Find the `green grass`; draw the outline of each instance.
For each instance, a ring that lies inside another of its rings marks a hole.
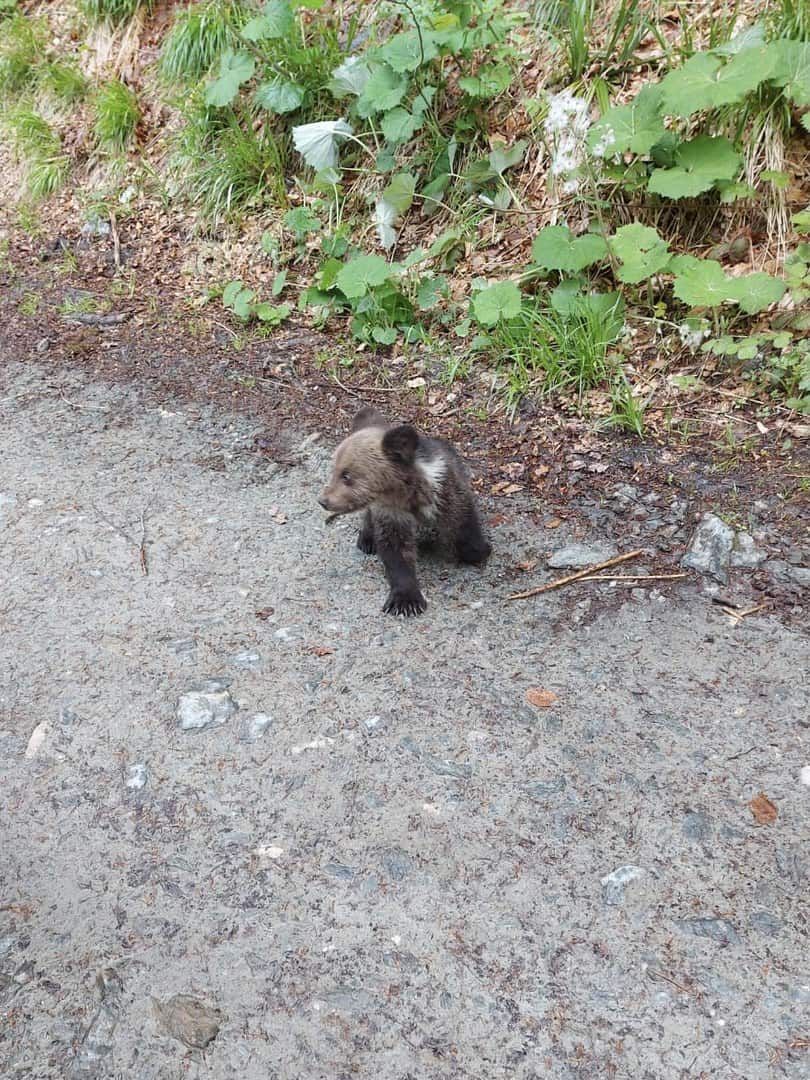
[[[165,80],[175,83],[190,83],[204,76],[225,48],[236,43],[238,30],[248,18],[246,7],[240,0],[202,0],[178,12],[161,50],[159,70]]]
[[[34,67],[44,54],[47,37],[47,26],[40,19],[32,19],[20,14],[14,14],[0,23],[0,97],[8,97],[28,88],[33,76]]]
[[[5,122],[15,153],[26,169],[26,184],[29,194],[36,200],[46,197],[61,187],[70,169],[70,159],[62,150],[61,139],[42,116],[31,108],[19,107],[6,117]]]
[[[49,90],[60,102],[70,105],[80,101],[85,95],[87,91],[87,81],[79,69],[71,62],[49,60],[38,69],[38,84]]]
[[[131,18],[141,6],[150,12],[154,5],[154,0],[81,0],[81,10],[88,18],[95,22],[108,21],[115,24],[121,23]]]
[[[132,90],[119,80],[113,79],[101,85],[96,98],[96,116],[94,128],[97,141],[102,148],[111,151],[122,151],[131,142],[140,116],[140,111],[136,96]]]

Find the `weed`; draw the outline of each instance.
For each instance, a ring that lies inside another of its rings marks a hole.
[[[58,101],[71,105],[79,101],[85,96],[87,89],[87,81],[79,69],[73,63],[54,60],[48,60],[40,69],[38,75],[39,84],[51,92]]]
[[[248,19],[246,5],[240,0],[202,0],[179,12],[164,42],[159,63],[159,70],[165,80],[175,83],[190,83],[206,74],[225,49],[237,43],[237,33]]]
[[[604,427],[628,432],[641,437],[644,432],[644,417],[648,401],[643,401],[634,394],[631,386],[624,373],[620,372],[613,381],[610,392],[612,408],[611,414],[602,423]]]
[[[7,116],[6,122],[17,157],[22,161],[26,171],[26,183],[29,193],[36,200],[49,196],[62,185],[69,171],[70,163],[68,156],[63,153],[60,137],[40,114],[28,108],[20,107]]]
[[[24,296],[19,305],[18,310],[21,315],[30,317],[36,314],[39,308],[40,298],[38,294],[31,292],[27,292]]]
[[[154,0],[81,0],[80,6],[83,13],[94,22],[100,22],[107,21],[114,24],[119,24],[132,18],[141,6],[148,12],[154,7]]]
[[[15,13],[9,18],[0,23],[0,96],[7,96],[25,89],[31,81],[34,67],[44,54],[47,37],[47,25],[42,20],[29,18],[20,13]]]
[[[96,98],[96,117],[94,129],[97,141],[102,148],[109,151],[120,151],[125,149],[132,139],[140,116],[140,111],[136,96],[133,91],[118,79],[113,79],[101,85]]]
[[[68,316],[74,314],[96,314],[102,311],[106,305],[102,302],[92,296],[83,296],[75,299],[69,296],[66,296],[59,308],[59,313],[64,316]]]

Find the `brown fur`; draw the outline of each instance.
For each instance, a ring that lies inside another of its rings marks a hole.
[[[427,607],[416,577],[417,542],[438,541],[464,563],[485,564],[491,550],[482,528],[463,462],[449,443],[420,436],[411,425],[389,425],[376,410],[364,409],[356,416],[351,433],[335,451],[332,476],[319,501],[324,508],[337,515],[366,510],[357,545],[366,553],[378,553],[384,565],[391,590],[383,610],[397,614],[417,614]]]

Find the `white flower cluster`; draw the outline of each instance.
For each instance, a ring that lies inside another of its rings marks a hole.
[[[549,97],[547,116],[544,123],[544,128],[549,144],[552,149],[550,172],[552,176],[564,178],[562,191],[566,194],[573,194],[578,189],[580,182],[578,171],[585,158],[585,143],[590,124],[589,106],[585,99],[577,97],[566,89]]]

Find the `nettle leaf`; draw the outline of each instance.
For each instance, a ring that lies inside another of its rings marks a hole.
[[[474,76],[465,76],[458,80],[459,87],[468,95],[475,98],[490,99],[496,97],[510,86],[512,79],[511,69],[505,64],[496,65],[482,65]]]
[[[334,96],[339,97],[351,94],[359,97],[363,92],[368,81],[371,76],[371,69],[368,64],[359,57],[355,56],[348,58],[332,72],[332,78],[328,86]]]
[[[676,166],[670,169],[656,169],[652,171],[648,185],[648,191],[674,199],[695,196],[710,189],[717,180],[732,180],[740,167],[741,155],[736,152],[728,139],[701,135],[679,146],[675,156]]]
[[[253,76],[255,65],[253,57],[249,53],[242,51],[237,52],[232,49],[227,49],[220,58],[219,76],[207,86],[205,94],[206,104],[217,107],[223,107],[229,105],[237,95],[240,86]]]
[[[759,86],[768,76],[774,64],[774,57],[767,47],[744,49],[727,62],[712,53],[696,53],[679,68],[668,73],[661,83],[663,113],[686,118],[697,112],[740,101]]]
[[[304,90],[295,84],[279,76],[259,86],[254,95],[255,102],[272,113],[283,114],[294,111],[300,107],[304,99]]]
[[[480,324],[486,326],[492,326],[503,320],[513,318],[520,314],[522,306],[522,298],[519,288],[513,281],[502,281],[484,288],[474,294],[472,300],[472,310],[475,317]]]
[[[431,61],[438,55],[438,49],[433,35],[428,31],[421,31],[413,30],[409,30],[395,35],[378,51],[378,55],[396,72],[414,72],[424,63]]]
[[[742,311],[748,314],[755,314],[767,308],[781,299],[787,289],[786,283],[763,272],[755,272],[744,277],[736,278],[737,288],[735,297]]]
[[[261,14],[251,19],[241,31],[243,37],[252,42],[266,40],[287,38],[292,34],[295,24],[293,12],[291,7],[287,0],[268,0]]]
[[[344,119],[332,121],[320,121],[292,128],[294,148],[302,155],[307,164],[319,172],[335,167],[338,162],[340,144],[348,136],[353,134],[353,129]]]
[[[395,268],[379,255],[366,255],[356,256],[348,261],[336,276],[335,283],[347,298],[352,299],[363,297],[368,293],[369,289],[381,285],[387,280]]]
[[[416,183],[414,174],[403,172],[395,175],[383,191],[382,197],[385,202],[394,208],[398,214],[405,213],[410,207],[413,201]]]
[[[543,269],[570,273],[574,273],[598,262],[608,253],[604,239],[594,234],[586,234],[575,238],[567,226],[545,226],[535,238],[532,245],[532,260],[535,265]]]
[[[796,104],[801,106],[810,104],[810,43],[793,40],[778,40],[771,43],[769,49],[773,57],[773,68],[769,81],[784,90],[785,95]]]
[[[638,223],[634,223],[619,228],[611,239],[611,248],[622,264],[617,271],[617,276],[621,282],[636,284],[666,269],[671,257],[666,243],[659,235],[655,229]]]
[[[501,176],[506,171],[522,162],[528,144],[526,140],[519,140],[511,149],[507,149],[505,143],[496,145],[489,154],[489,164],[494,173]]]
[[[423,118],[408,112],[405,108],[397,107],[384,115],[381,123],[383,134],[387,142],[397,145],[408,142],[423,125]]]
[[[611,157],[628,151],[642,155],[647,154],[666,133],[659,111],[662,95],[660,83],[644,87],[631,104],[611,108],[591,128],[588,135],[588,144],[592,154],[598,158]]]
[[[744,50],[765,44],[765,27],[761,24],[755,23],[743,29],[727,42],[717,46],[712,51],[719,55],[732,56]]]
[[[360,117],[364,119],[378,113],[390,111],[400,103],[408,87],[408,79],[400,73],[396,72],[387,65],[383,64],[373,69],[371,74],[357,102],[357,110]]]
[[[303,237],[322,228],[322,223],[316,215],[306,207],[301,206],[287,211],[282,219],[285,227],[293,231],[299,237]]]

